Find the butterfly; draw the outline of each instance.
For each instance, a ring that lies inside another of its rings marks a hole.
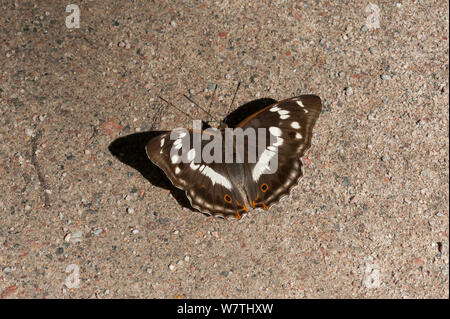
[[[216,161],[194,160],[194,147],[187,153],[187,162],[181,161],[178,155],[173,155],[173,151],[180,148],[181,139],[188,133],[189,145],[193,145],[193,137],[195,130],[181,130],[164,133],[151,139],[146,146],[146,152],[150,160],[163,170],[174,186],[185,191],[192,207],[206,214],[226,218],[232,216],[239,219],[251,209],[260,208],[267,210],[284,196],[289,195],[291,188],[298,184],[299,179],[303,176],[303,167],[300,159],[311,146],[312,130],[321,112],[322,105],[320,97],[313,95],[303,95],[283,100],[263,108],[255,112],[237,124],[234,128],[240,128],[244,131],[250,128],[256,130],[265,129],[267,139],[270,143],[263,150],[259,150],[256,160],[250,161],[249,153],[257,149],[258,140],[262,136],[258,134],[256,140],[244,139],[244,156],[231,163],[224,161]],[[225,140],[226,128],[224,124],[220,129],[208,133],[212,138],[219,137]],[[268,169],[269,162],[276,159],[277,163],[275,172]],[[232,148],[233,156],[239,157],[237,146],[233,144]],[[203,151],[209,141],[202,138],[200,147]],[[220,148],[225,151],[225,142]],[[206,133],[202,129],[196,133]]]

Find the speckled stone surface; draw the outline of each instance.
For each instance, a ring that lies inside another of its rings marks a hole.
[[[79,30],[66,28],[66,1],[6,1],[0,3],[0,122],[0,214],[0,294],[2,298],[208,298],[253,297],[298,298],[449,298],[449,164],[448,1],[357,1],[353,2],[233,1],[81,1]],[[305,175],[289,198],[267,212],[254,211],[240,221],[209,218],[188,208],[179,193],[146,169],[141,146],[149,132],[191,126],[193,121],[158,100],[160,94],[201,120],[205,116],[196,108],[192,108],[181,94],[189,93],[197,102],[208,106],[215,83],[219,86],[212,110],[216,116],[224,117],[238,81],[243,81],[234,107],[265,96],[278,100],[301,94],[318,94],[325,105],[314,131],[313,144],[304,159]],[[135,136],[134,144],[122,145],[116,155],[110,146],[125,136]]]

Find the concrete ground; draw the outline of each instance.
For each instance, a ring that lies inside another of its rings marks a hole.
[[[353,2],[313,1],[78,1],[80,27],[75,29],[77,10],[66,12],[67,1],[1,1],[0,5],[0,125],[0,215],[0,295],[4,298],[269,298],[449,298],[449,124],[448,1],[357,1]],[[142,145],[157,131],[191,126],[193,121],[156,98],[159,94],[199,119],[206,119],[199,109],[192,106],[181,94],[190,94],[198,103],[208,106],[214,86],[219,85],[212,110],[216,116],[224,117],[238,81],[243,82],[233,107],[261,98],[282,99],[302,94],[319,94],[325,106],[315,128],[312,147],[303,159],[306,174],[288,199],[266,212],[254,211],[240,221],[209,218],[189,208],[183,193],[174,189],[161,173],[145,158]]]

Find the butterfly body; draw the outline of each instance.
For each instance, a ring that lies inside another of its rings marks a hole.
[[[266,210],[290,192],[291,188],[298,183],[299,178],[303,175],[301,157],[311,144],[312,130],[321,110],[321,99],[313,95],[305,95],[277,102],[260,110],[249,116],[237,125],[235,139],[227,140],[228,129],[221,122],[220,129],[200,131],[192,130],[174,130],[151,139],[145,147],[150,160],[161,168],[176,187],[185,190],[192,206],[200,211],[216,216],[240,218],[252,208],[261,208]],[[180,160],[181,156],[172,152],[180,150],[181,141],[187,142],[189,150],[184,162]],[[202,139],[198,148],[194,147],[195,133],[205,134],[206,138]],[[211,153],[210,140],[215,138],[221,141]],[[208,152],[215,155],[214,161],[205,160],[203,156]],[[252,130],[258,133],[254,139],[244,135]],[[262,140],[269,141],[262,148],[259,142]],[[240,137],[243,143],[238,143]],[[257,155],[252,159],[252,153]],[[219,156],[217,150],[221,151]]]

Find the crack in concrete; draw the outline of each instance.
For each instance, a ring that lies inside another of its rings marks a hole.
[[[31,142],[31,162],[34,167],[42,190],[44,203],[44,208],[50,208],[50,199],[47,192],[45,191],[49,190],[49,188],[47,183],[43,176],[36,154],[38,144],[37,143],[38,139],[42,136],[41,130],[37,131],[34,137],[32,137]]]

